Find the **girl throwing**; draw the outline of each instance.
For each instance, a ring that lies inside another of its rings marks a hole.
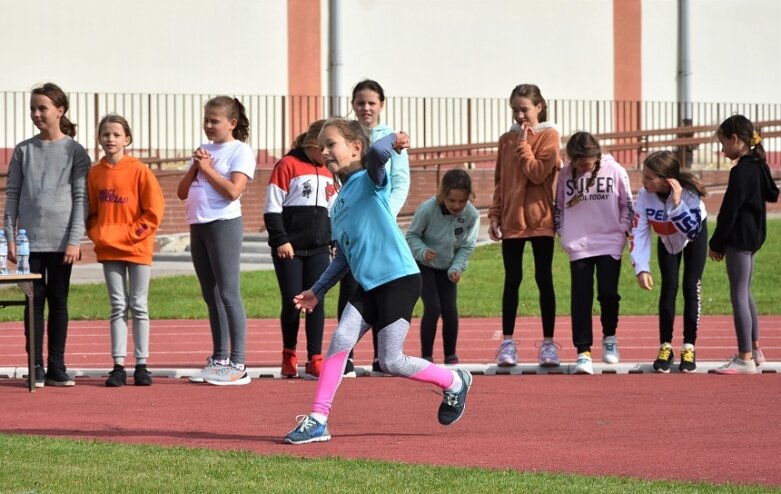
[[[470,175],[464,169],[454,169],[444,173],[438,195],[422,203],[417,209],[406,233],[407,242],[421,272],[424,310],[420,328],[422,358],[433,362],[433,348],[439,316],[442,316],[442,335],[444,351],[444,364],[459,364],[456,348],[458,330],[457,285],[475,247],[479,228],[479,211],[469,202],[473,195]]]
[[[379,362],[382,369],[390,374],[434,384],[445,391],[438,415],[439,422],[444,425],[453,424],[462,416],[472,376],[464,370],[450,371],[421,359],[402,354],[403,343],[409,329],[413,308],[420,294],[421,279],[417,266],[388,206],[388,196],[385,190],[389,184],[384,165],[393,151],[409,147],[408,135],[396,132],[379,140],[370,147],[369,135],[359,122],[335,118],[327,121],[320,135],[320,143],[326,165],[336,175],[341,187],[338,198],[331,212],[332,235],[336,243],[336,256],[320,279],[309,289],[294,298],[299,309],[311,311],[322,301],[325,294],[346,272],[351,271],[360,286],[352,294],[333,336],[324,362],[311,413],[301,418],[298,424],[283,440],[288,443],[299,444],[330,440],[327,419],[350,351],[361,337],[374,325],[378,328]]]
[[[240,256],[243,232],[240,198],[254,174],[256,160],[249,146],[245,143],[249,136],[249,122],[243,106],[237,99],[226,96],[217,96],[205,104],[203,129],[210,142],[195,150],[189,169],[180,182],[177,191],[179,199],[186,200],[186,215],[190,228],[191,253],[194,266],[208,310],[213,342],[213,353],[202,370],[189,378],[193,382],[206,382],[217,385],[242,385],[251,382],[245,367],[246,317],[240,290]]]
[[[148,294],[155,234],[164,214],[164,197],[154,173],[139,160],[125,153],[125,148],[132,143],[132,132],[126,119],[118,115],[106,115],[98,125],[98,140],[105,154],[99,163],[90,169],[88,176],[88,191],[89,207],[87,221],[87,234],[93,242],[97,261],[101,262],[111,305],[110,326],[114,366],[106,382],[106,386],[118,387],[126,384],[125,360],[127,351],[128,310],[132,311],[135,366],[134,385],[152,385],[151,375],[147,368],[149,337]]]
[[[643,164],[643,187],[639,190],[635,210],[633,234],[630,244],[631,258],[639,286],[646,290],[652,290],[654,283],[650,268],[651,230],[658,234],[657,255],[661,277],[661,287],[659,301],[659,327],[660,349],[652,367],[658,373],[669,373],[674,357],[672,342],[681,261],[684,263],[682,292],[684,301],[683,332],[683,346],[680,352],[679,371],[684,372],[694,372],[696,368],[695,344],[699,327],[701,308],[701,281],[707,255],[707,234],[706,211],[702,199],[707,193],[702,183],[690,172],[681,170],[680,163],[674,152],[660,151],[647,156]]]
[[[573,343],[578,353],[575,374],[593,374],[591,351],[593,342],[592,317],[594,274],[596,268],[597,297],[601,307],[602,341],[602,360],[606,363],[618,363],[620,359],[615,335],[618,323],[620,297],[618,291],[621,259],[632,225],[634,211],[627,171],[608,154],[603,155],[598,142],[589,132],[577,132],[570,137],[565,148],[570,161],[564,168],[558,185],[556,203],[556,223],[561,242],[570,259],[571,281],[571,314],[573,333]]]
[[[719,374],[753,374],[758,372],[757,367],[765,360],[759,344],[759,328],[757,312],[751,289],[755,254],[762,246],[766,237],[766,202],[774,202],[778,200],[779,191],[770,173],[761,139],[753,125],[745,116],[735,115],[722,122],[717,133],[723,152],[728,159],[737,160],[737,164],[730,170],[728,185],[718,214],[716,228],[709,242],[711,259],[718,261],[725,259],[730,288],[730,294],[739,352],[726,363],[714,371]]]

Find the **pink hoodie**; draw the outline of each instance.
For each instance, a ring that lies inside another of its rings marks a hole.
[[[562,245],[572,261],[596,256],[609,255],[617,259],[621,258],[632,228],[634,211],[631,190],[626,170],[609,153],[601,156],[598,174],[594,183],[587,191],[583,191],[591,175],[591,171],[573,178],[573,169],[568,162],[560,174],[558,183],[554,216],[557,232],[560,236]],[[582,193],[584,198],[570,208],[566,204],[575,196]]]

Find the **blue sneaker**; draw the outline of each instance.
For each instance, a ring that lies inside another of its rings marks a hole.
[[[450,425],[458,421],[464,413],[465,407],[465,400],[472,382],[472,375],[467,371],[459,368],[456,372],[462,381],[462,389],[457,393],[444,391],[443,399],[438,411],[438,419],[441,425]]]
[[[302,416],[295,417],[298,421],[298,425],[284,437],[284,442],[290,444],[303,444],[315,442],[322,442],[330,440],[331,436],[327,428],[327,423],[320,423],[310,416]]]

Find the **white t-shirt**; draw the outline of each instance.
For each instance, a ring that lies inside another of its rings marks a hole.
[[[216,190],[199,171],[192,183],[185,203],[186,213],[186,218],[189,224],[205,223],[217,220],[227,220],[236,218],[241,216],[241,205],[239,199],[231,201]],[[253,180],[256,163],[255,157],[250,147],[241,141],[234,140],[226,143],[218,144],[209,143],[200,146],[211,154],[213,167],[223,178],[230,179],[231,173],[238,172],[245,174],[249,180]],[[192,159],[189,166],[192,167]]]

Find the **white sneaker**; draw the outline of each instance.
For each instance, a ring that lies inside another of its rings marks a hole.
[[[732,375],[741,374],[757,374],[759,371],[753,358],[749,360],[743,360],[736,354],[726,363],[714,370],[716,374]]]
[[[766,362],[766,359],[761,348],[756,348],[752,350],[752,352],[753,358],[756,365],[756,366],[760,366],[762,364]]]
[[[580,353],[579,352],[574,371],[575,374],[584,374],[593,375],[593,364],[590,352],[584,352]]]
[[[617,348],[617,341],[615,336],[608,336],[603,338],[602,345],[603,352],[602,357],[603,362],[610,364],[615,364],[619,363],[620,359],[620,355]]]
[[[513,340],[503,340],[497,350],[496,357],[496,364],[499,366],[514,366],[518,364],[517,350]]]
[[[206,362],[206,366],[197,373],[189,377],[189,381],[195,383],[205,383],[205,377],[211,375],[215,373],[221,368],[228,364],[228,361],[221,361],[215,360],[211,357],[209,357]]]

